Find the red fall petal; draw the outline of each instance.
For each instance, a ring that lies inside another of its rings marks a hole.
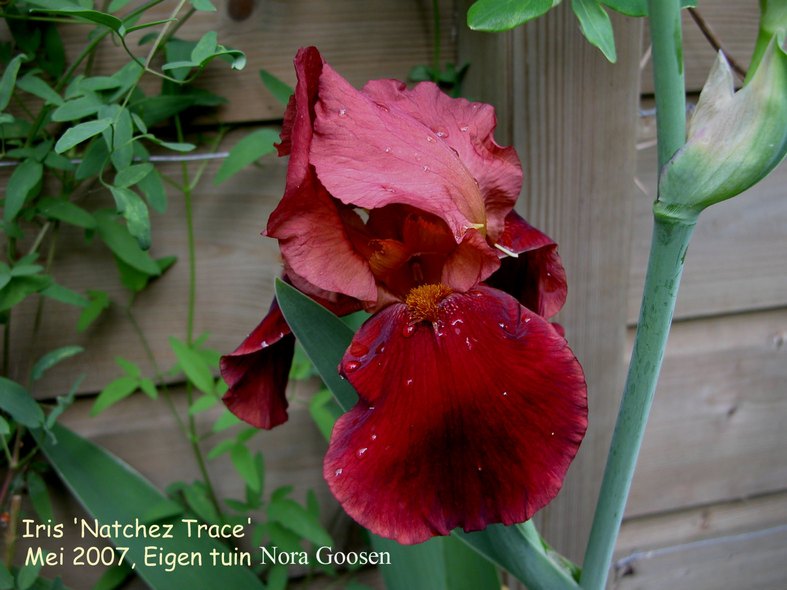
[[[582,369],[562,337],[542,318],[502,292],[481,285],[467,293],[451,293],[435,306],[423,305],[421,311],[435,320],[415,323],[407,305],[394,304],[377,313],[362,326],[342,360],[342,371],[359,393],[359,403],[336,423],[324,465],[324,476],[337,499],[354,519],[374,533],[411,545],[459,527],[469,531],[482,529],[492,523],[512,524],[526,520],[555,497],[587,427],[586,387]]]
[[[517,298],[521,304],[548,319],[557,313],[564,305],[567,294],[567,282],[564,268],[557,250],[557,244],[549,237],[525,221],[518,213],[511,211],[506,218],[505,230],[497,243],[505,249],[518,255],[518,257],[505,256],[501,251],[501,267],[486,280],[487,284],[510,294]]]
[[[234,352],[221,358],[220,365],[221,373],[229,388],[223,399],[227,408],[240,419],[258,428],[270,429],[286,421],[288,404],[285,392],[293,356],[295,339],[286,323],[275,298],[267,315]]]

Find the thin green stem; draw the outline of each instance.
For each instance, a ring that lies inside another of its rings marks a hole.
[[[3,337],[3,375],[8,376],[10,367],[10,355],[11,333],[11,313],[10,310],[4,324]]]
[[[191,346],[193,342],[194,322],[196,303],[196,249],[193,217],[192,186],[189,176],[188,163],[181,162],[182,180],[181,192],[183,193],[187,231],[189,279],[188,291],[186,337],[187,344]],[[191,445],[210,499],[223,521],[225,518],[213,486],[199,442],[199,438],[196,431],[196,423],[193,414],[189,413],[188,417],[189,441]],[[177,114],[174,118],[178,141],[183,143],[184,137],[181,119]],[[189,381],[186,388],[188,401],[190,408],[193,398],[192,386]]]
[[[655,390],[663,358],[686,253],[696,220],[681,220],[658,213],[658,203],[655,208],[654,229],[641,309],[628,375],[612,440],[584,563],[581,586],[585,590],[602,590],[605,586],[611,560]]]
[[[668,210],[657,200],[654,206],[654,229],[638,325],[627,378],[606,465],[584,561],[581,586],[585,590],[602,590],[605,586],[614,550],[663,359],[687,249],[699,212],[695,210]],[[685,142],[685,89],[683,71],[680,8],[680,0],[648,0],[652,44],[657,117],[659,170]]]
[[[159,48],[162,44],[171,28],[173,21],[169,20],[159,33],[152,46],[144,63],[136,81],[129,90],[124,99],[122,107],[126,106],[132,95],[134,90],[145,72],[150,70],[150,66]],[[180,0],[172,12],[170,18],[174,20],[188,0]],[[132,58],[139,63],[139,60],[126,48],[125,43],[122,44]]]
[[[184,202],[187,230],[188,256],[189,272],[187,318],[186,335],[187,343],[191,345],[193,338],[195,309],[196,305],[196,249],[193,219],[192,188],[189,178],[188,165],[185,161],[181,164],[182,178],[182,184],[181,188],[184,198]],[[176,115],[175,120],[178,141],[182,143],[184,139],[181,118]]]
[[[189,436],[188,430],[175,406],[166,383],[164,376],[145,334],[138,322],[132,310],[133,304],[135,297],[132,295],[124,309],[126,316],[130,323],[142,346],[146,356],[154,370],[156,382],[161,388],[163,397],[169,409],[176,420],[179,428],[185,437]]]
[[[652,55],[654,75],[654,86],[657,114],[658,159],[659,171],[685,143],[686,129],[686,109],[680,7],[680,0],[648,0],[649,16],[652,45]]]

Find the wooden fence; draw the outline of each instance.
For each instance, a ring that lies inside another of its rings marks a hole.
[[[616,554],[610,589],[777,589],[787,581],[787,346],[787,166],[783,165],[752,191],[703,214],[689,252],[673,332]],[[466,94],[498,106],[500,143],[514,142],[527,172],[520,211],[559,242],[569,281],[569,300],[559,319],[588,376],[591,429],[558,500],[538,517],[543,534],[561,551],[581,560],[615,415],[639,304],[650,233],[650,204],[655,196],[656,165],[649,65],[640,63],[649,43],[638,19],[614,18],[619,62],[613,66],[583,40],[567,1],[544,18],[503,36],[469,33],[462,22],[468,1],[441,0],[443,55],[447,61],[471,62]],[[291,59],[299,45],[317,44],[329,62],[357,86],[372,77],[405,77],[411,66],[430,61],[432,37],[430,3],[414,0],[263,0],[245,3],[226,0],[217,14],[196,18],[183,35],[195,36],[218,25],[220,40],[249,54],[247,70],[239,75],[213,67],[205,82],[231,100],[217,115],[223,123],[275,124],[283,111],[258,81],[257,70],[264,67],[292,83]],[[42,334],[34,343],[23,328],[13,333],[13,358],[28,358],[61,345],[82,343],[87,352],[50,372],[37,394],[44,398],[63,393],[63,385],[84,372],[79,400],[63,419],[66,424],[119,455],[159,485],[198,477],[188,446],[163,404],[132,397],[95,418],[89,416],[91,397],[120,372],[112,359],[121,354],[153,372],[124,309],[126,295],[117,283],[110,255],[95,243],[87,247],[75,233],[57,255],[58,281],[77,289],[85,285],[107,291],[116,305],[80,339],[73,337],[76,313],[49,303]],[[271,158],[216,187],[210,181],[218,165],[211,163],[195,195],[199,293],[196,331],[209,331],[212,347],[231,351],[267,308],[279,263],[275,242],[257,236],[283,190],[285,162]],[[186,237],[182,202],[173,195],[167,214],[154,216],[153,255],[176,254],[181,261],[134,304],[138,321],[163,365],[173,361],[166,337],[184,335],[187,280]],[[338,511],[321,479],[322,440],[304,408],[309,385],[298,386],[288,424],[256,439],[267,463],[267,488],[292,483],[299,497],[312,488],[333,514]],[[700,0],[700,11],[738,61],[746,62],[757,31],[757,0]],[[696,99],[714,55],[692,22],[685,17],[685,57],[690,100]],[[243,487],[228,463],[218,459],[209,468],[223,495],[241,495]],[[74,588],[87,588],[93,571],[68,572]],[[230,148],[249,128],[230,133],[221,148]],[[32,322],[34,308],[29,306],[17,326]],[[68,45],[78,47],[85,39],[76,31]],[[185,403],[174,382],[176,403]]]

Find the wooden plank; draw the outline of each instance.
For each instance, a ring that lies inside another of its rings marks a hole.
[[[787,427],[787,350],[784,344],[787,333],[787,309],[713,319],[675,323],[668,346],[661,378],[627,507],[627,515],[631,517],[744,498],[787,489],[787,458],[784,454],[784,432]]]
[[[660,590],[667,588],[674,590],[717,590],[721,588],[756,590],[771,590],[783,587],[787,574],[787,524],[751,533],[674,546],[632,555],[624,562],[619,562],[617,575],[609,587],[615,590]]]
[[[219,186],[213,186],[212,178],[219,165],[218,160],[210,163],[194,195],[194,217],[197,251],[197,308],[195,333],[210,332],[209,345],[224,353],[234,349],[265,313],[271,300],[273,278],[279,274],[279,257],[276,242],[259,236],[267,218],[283,192],[286,161],[270,155],[260,167],[251,167]],[[154,374],[140,341],[124,311],[129,293],[120,285],[111,255],[97,239],[86,246],[81,232],[63,227],[60,233],[54,265],[56,280],[76,290],[99,289],[108,291],[114,306],[83,334],[77,336],[75,328],[78,310],[56,302],[47,302],[38,338],[33,338],[32,330],[35,308],[32,301],[15,314],[12,327],[12,375],[25,381],[30,361],[59,346],[78,343],[86,347],[85,353],[53,369],[35,387],[35,396],[43,398],[64,393],[79,375],[85,373],[80,392],[95,392],[121,373],[113,359],[122,356],[139,363],[148,375]],[[179,261],[167,274],[139,296],[133,308],[137,320],[162,368],[166,369],[175,361],[167,340],[171,334],[181,338],[185,335],[188,274],[185,214],[182,196],[168,186],[169,208],[165,215],[153,214],[153,256],[177,255]],[[180,179],[180,165],[168,164],[161,171],[174,179]],[[90,205],[110,206],[111,197],[95,194]],[[240,131],[230,136],[224,147],[228,148],[244,134]],[[194,175],[200,163],[191,163],[189,168]]]
[[[777,307],[787,304],[787,234],[787,201],[784,197],[784,188],[787,181],[787,164],[783,163],[765,179],[743,194],[709,208],[701,214],[688,254],[675,315],[679,319]],[[638,152],[637,176],[648,195],[638,192],[632,196],[633,210],[628,308],[628,324],[635,324],[638,314],[652,230],[651,204],[656,195],[656,149],[654,145]],[[650,128],[650,119],[646,119],[642,126]]]
[[[698,11],[720,41],[725,51],[744,67],[748,67],[758,33],[759,19],[759,5],[757,0],[701,0],[698,4]],[[716,56],[715,52],[687,11],[683,10],[682,14],[683,30],[683,45],[684,65],[687,91],[696,92],[703,87]],[[643,73],[642,84],[642,93],[653,94],[652,64],[648,63]],[[650,43],[647,26],[643,45],[646,49]]]
[[[415,0],[263,0],[217,0],[218,13],[196,12],[178,33],[178,37],[196,41],[208,30],[217,30],[220,44],[245,51],[248,59],[245,71],[231,71],[226,62],[211,63],[197,84],[227,98],[229,102],[219,110],[218,117],[224,121],[251,121],[280,119],[284,108],[264,89],[257,72],[263,67],[293,85],[294,79],[292,60],[299,46],[317,45],[327,60],[353,84],[361,85],[370,79],[389,77],[404,79],[414,65],[430,63],[432,52],[432,22],[431,5]],[[440,0],[443,57],[454,62],[453,11],[454,0]],[[129,61],[128,54],[107,40],[98,56],[95,73],[114,72]],[[73,26],[64,33],[64,42],[70,56],[76,55],[83,47],[89,27]],[[169,17],[175,3],[165,2],[148,12],[151,21]],[[150,45],[137,47],[137,39],[149,29],[130,35],[129,45],[141,59],[145,59]],[[242,21],[232,17],[241,4],[252,9]],[[144,88],[155,89],[160,84],[156,78],[148,76]]]
[[[628,278],[628,249],[619,246],[628,242],[628,202],[634,189],[634,150],[639,73],[640,21],[615,18],[620,63],[612,66],[580,35],[570,6],[564,3],[543,17],[507,35],[479,35],[460,38],[460,55],[481,56],[481,62],[490,64],[476,79],[471,67],[469,85],[471,94],[504,109],[499,118],[504,122],[502,140],[509,129],[525,170],[525,184],[520,206],[526,218],[558,241],[569,280],[569,301],[557,320],[566,326],[568,341],[582,363],[588,379],[592,425],[558,499],[540,515],[542,532],[553,546],[575,559],[581,558],[588,532],[622,384],[622,361],[625,349],[625,291]],[[497,72],[487,79],[487,69]]]
[[[624,520],[616,546],[616,560],[624,559],[633,553],[652,550],[672,545],[691,543],[696,541],[744,533],[783,525],[787,525],[787,492],[782,491],[774,494],[671,512]]]

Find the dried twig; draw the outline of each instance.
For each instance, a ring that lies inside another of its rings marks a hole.
[[[733,71],[738,75],[741,80],[745,79],[747,72],[722,46],[720,41],[716,36],[708,24],[701,15],[697,9],[693,8],[688,8],[689,13],[709,43],[712,45],[716,52],[722,51],[724,54]]]

